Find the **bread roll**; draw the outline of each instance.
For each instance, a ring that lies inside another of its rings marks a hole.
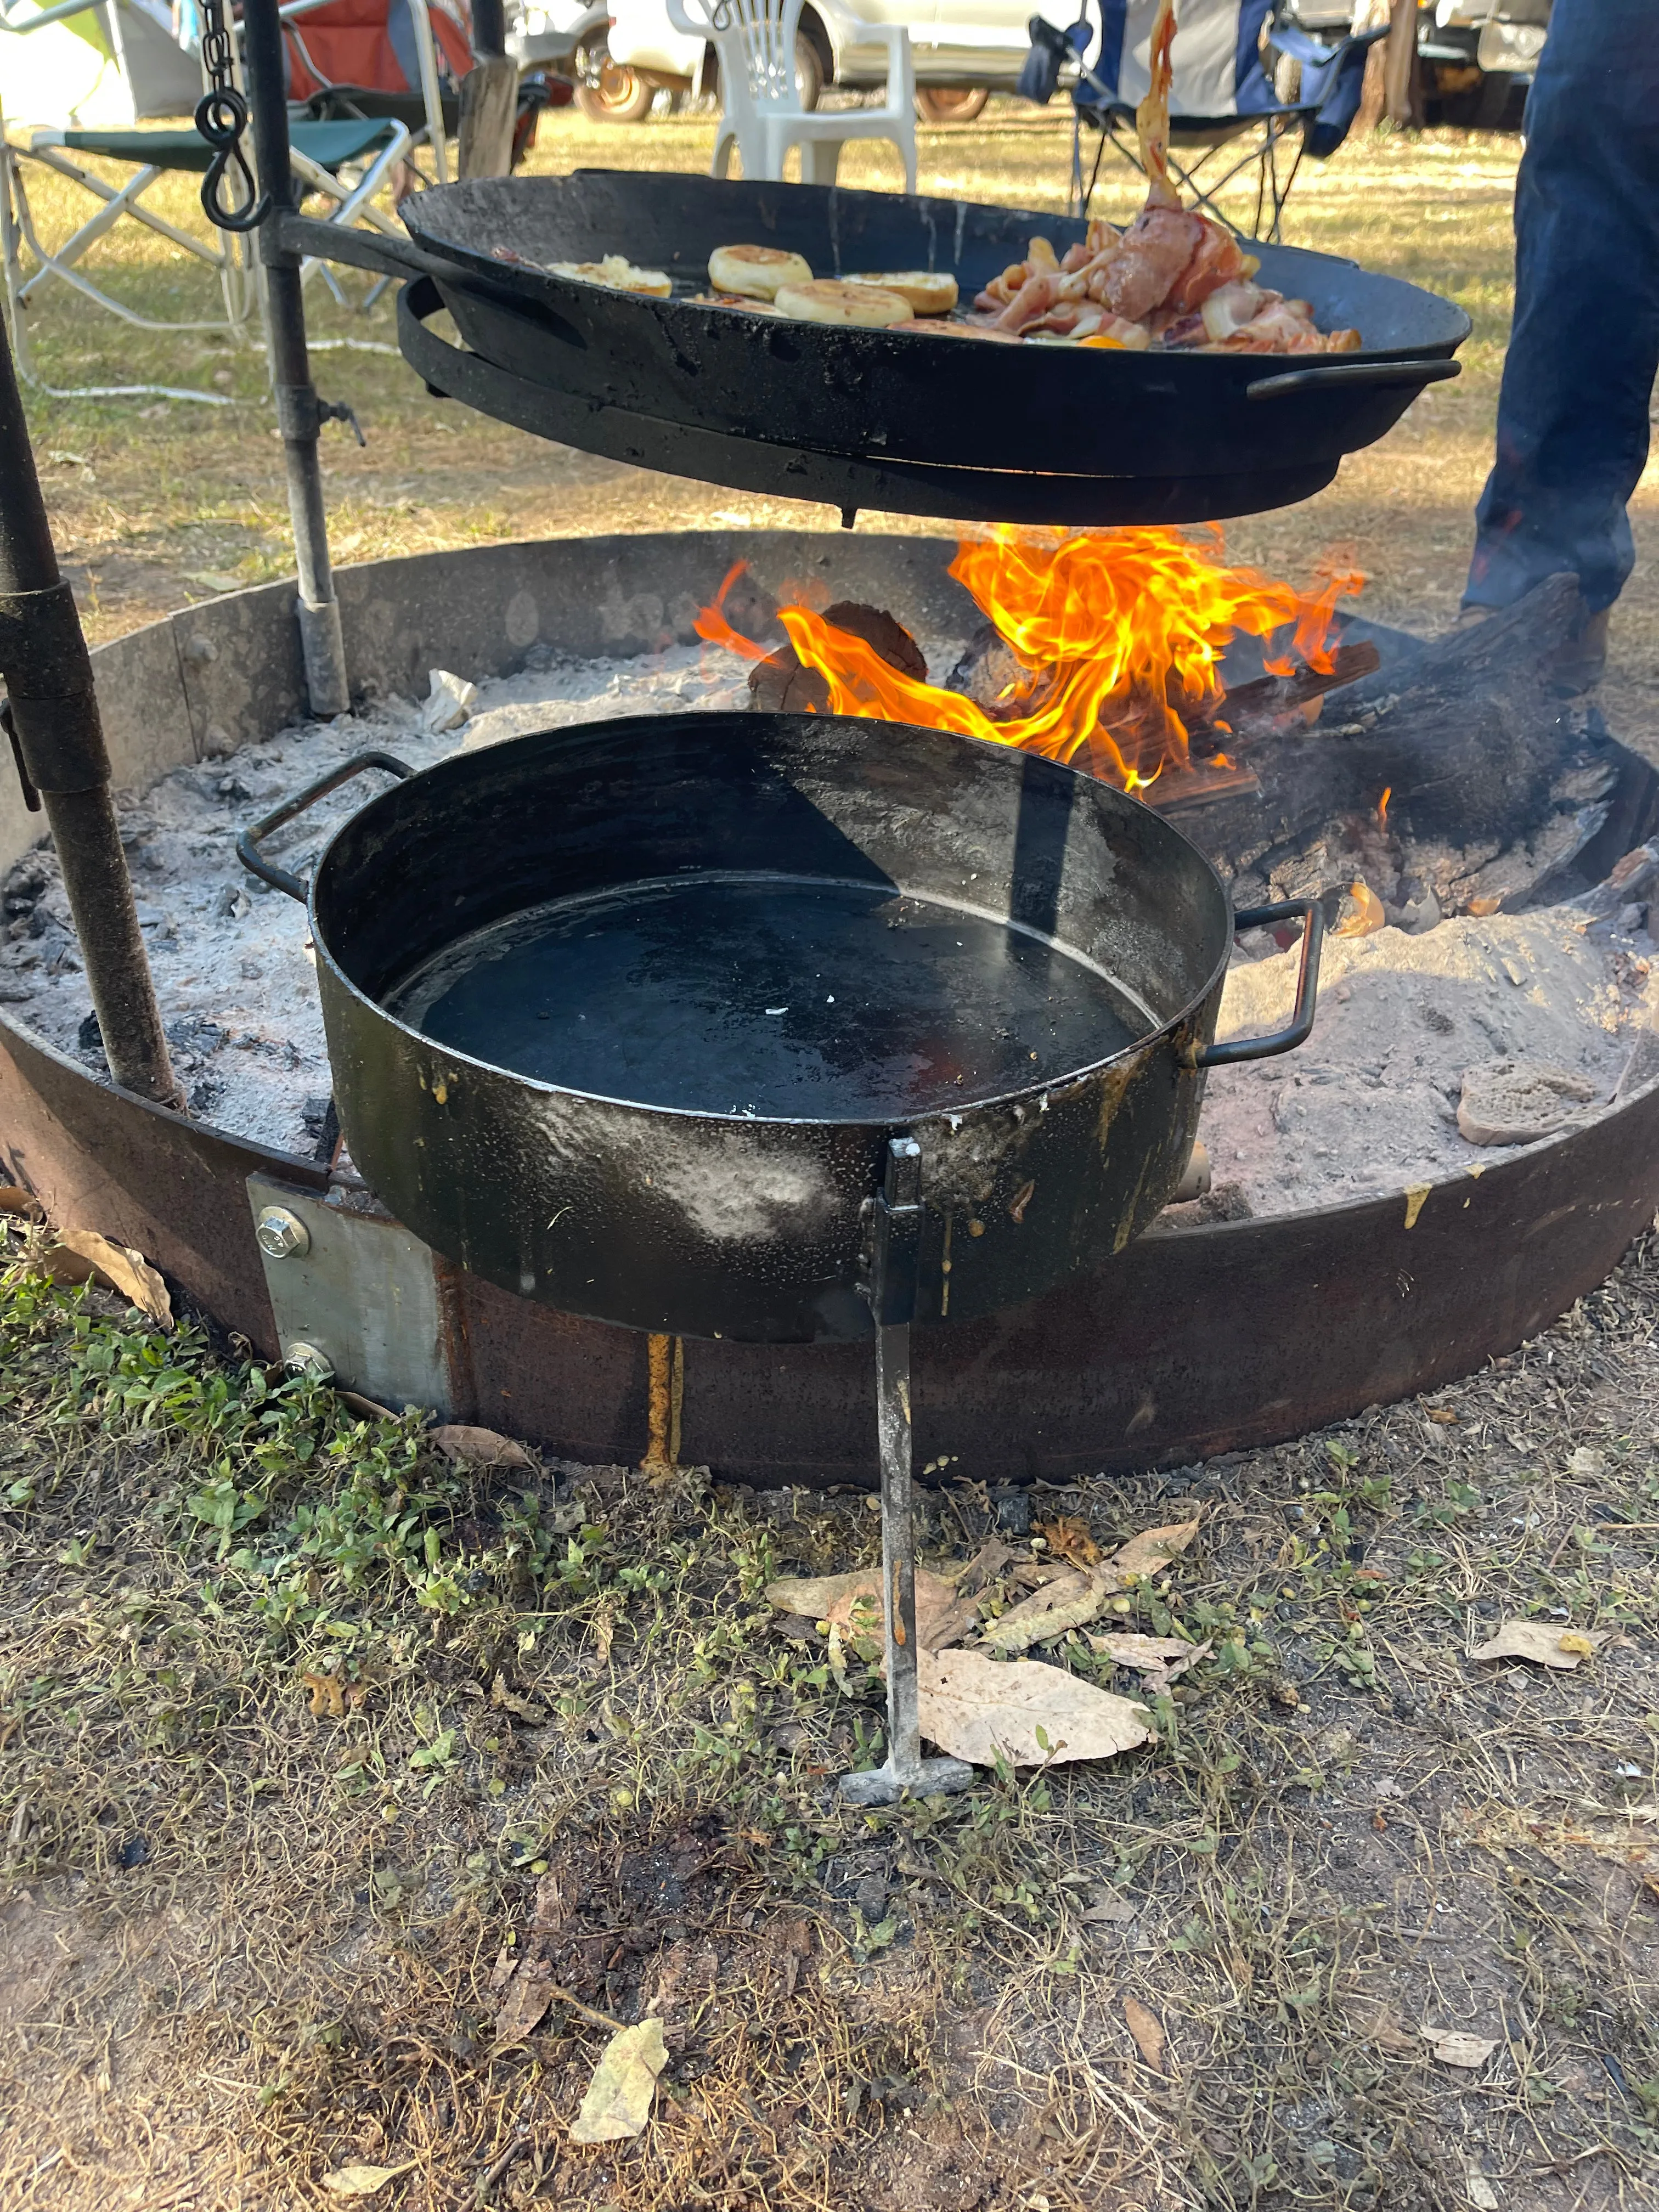
[[[882,327],[911,319],[910,303],[900,295],[872,284],[826,279],[780,288],[774,302],[781,315],[830,326]]]
[[[948,273],[903,272],[894,274],[858,274],[848,280],[854,283],[872,285],[896,293],[907,301],[915,316],[948,313],[957,304],[958,290],[956,278]]]
[[[665,272],[636,268],[621,255],[608,255],[598,263],[561,263],[550,265],[552,273],[566,278],[629,293],[664,298],[672,296],[672,281]]]
[[[708,273],[714,289],[770,301],[781,286],[806,284],[812,281],[811,267],[800,254],[763,246],[738,245],[717,248],[710,257]]]

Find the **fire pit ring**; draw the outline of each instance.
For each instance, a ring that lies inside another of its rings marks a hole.
[[[1109,1269],[981,1322],[915,1334],[914,1391],[931,1449],[965,1476],[1020,1480],[1196,1459],[1271,1441],[1461,1376],[1522,1340],[1603,1279],[1659,1206],[1659,1085],[1650,1079],[1587,1127],[1501,1157],[1486,1170],[1322,1212],[1151,1232]],[[671,1344],[542,1309],[432,1260],[400,1226],[356,1211],[353,1233],[381,1241],[380,1269],[362,1273],[356,1340],[336,1357],[343,1377],[384,1399],[410,1398],[507,1430],[591,1463],[641,1459],[670,1393],[679,1456],[730,1479],[775,1484],[872,1479],[867,1351],[857,1345]],[[355,669],[386,690],[416,693],[434,663],[477,677],[512,668],[538,640],[580,654],[647,649],[690,631],[710,578],[745,552],[807,575],[821,567],[868,599],[921,609],[946,595],[947,541],[788,535],[678,534],[476,549],[374,564],[340,574],[340,599]],[[0,1157],[64,1224],[93,1227],[144,1250],[189,1299],[269,1356],[283,1351],[270,1278],[254,1237],[255,1206],[285,1194],[321,1237],[362,1206],[315,1164],[167,1114],[102,1084],[0,1007]],[[289,586],[276,584],[185,611],[100,650],[94,660],[118,782],[138,787],[217,746],[219,732],[251,744],[304,713]],[[9,790],[0,804],[7,863],[35,829]]]

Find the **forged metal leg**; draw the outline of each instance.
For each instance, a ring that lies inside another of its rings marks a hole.
[[[925,1796],[960,1791],[975,1778],[973,1766],[953,1758],[923,1759],[921,1752],[915,1583],[908,1316],[914,1305],[916,1237],[920,1227],[920,1148],[912,1139],[890,1143],[885,1188],[877,1202],[871,1297],[876,1320],[877,1410],[881,1474],[884,1650],[888,1690],[888,1754],[883,1767],[842,1776],[838,1786],[843,1797],[863,1806],[891,1804],[908,1794]]]

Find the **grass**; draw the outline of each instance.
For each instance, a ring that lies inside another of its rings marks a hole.
[[[664,1488],[620,1468],[458,1469],[434,1453],[418,1419],[358,1421],[327,1391],[251,1366],[190,1328],[167,1340],[102,1293],[53,1289],[19,1259],[1,1279],[0,1834],[9,1837],[0,1990],[0,2200],[9,2205],[299,2205],[343,2165],[404,2166],[386,2203],[673,2208],[1440,2208],[1487,2202],[1553,2212],[1648,2202],[1659,2171],[1657,1715],[1650,1674],[1659,1473],[1652,1446],[1659,1251],[1646,1246],[1547,1336],[1467,1384],[1278,1449],[1166,1474],[1039,1494],[1037,1511],[1081,1514],[1102,1540],[1201,1507],[1199,1546],[1131,1601],[1124,1625],[1212,1639],[1214,1654],[1156,1705],[1157,1742],[1108,1765],[985,1776],[972,1796],[865,1814],[840,1808],[829,1778],[880,1752],[880,1682],[766,1607],[767,1580],[872,1559],[877,1524],[863,1498],[730,1490],[690,1470]],[[564,2136],[611,2018],[658,2013],[672,2053],[650,2130],[635,2144],[578,2150]],[[1470,1660],[1502,1614],[1612,1632],[1572,1674]],[[963,1559],[997,1520],[984,1490],[962,1485],[928,1499],[929,1552]],[[1435,2058],[1425,2027],[1477,2032],[1498,2047],[1473,2072]],[[1150,2065],[1126,2025],[1129,1997],[1155,2014],[1169,2041]],[[1076,1639],[1047,1656],[1109,1683],[1109,1667]],[[505,2015],[540,1975],[561,1994]]]
[[[374,2202],[422,2212],[541,2203],[623,2212],[1589,2212],[1652,2203],[1659,2157],[1654,1623],[1659,1251],[1648,1243],[1547,1335],[1467,1383],[1265,1454],[1037,1496],[1038,1514],[1081,1514],[1103,1540],[1203,1506],[1200,1544],[1131,1602],[1128,1625],[1212,1638],[1214,1655],[1157,1704],[1157,1742],[1106,1765],[987,1776],[969,1797],[862,1815],[840,1808],[830,1778],[879,1753],[880,1685],[765,1607],[769,1577],[871,1559],[878,1532],[864,1501],[550,1464],[470,1474],[435,1455],[419,1421],[359,1422],[330,1393],[268,1374],[200,1327],[163,1339],[105,1295],[45,1285],[11,1229],[0,1315],[0,2205],[64,2211],[322,2205],[321,2177],[356,2160],[404,2169]],[[1358,546],[1375,612],[1434,627],[1456,602],[1507,323],[1513,140],[1452,134],[1355,144],[1297,185],[1289,235],[1451,291],[1476,321],[1465,370],[1304,507],[1229,526],[1234,551],[1299,577],[1330,547]],[[37,314],[35,349],[53,381],[155,379],[227,392],[226,409],[31,401],[56,531],[95,638],[289,564],[279,455],[258,356],[204,338],[136,336],[59,291]],[[323,388],[356,404],[368,449],[329,433],[330,518],[342,561],[503,537],[803,520],[802,509],[599,463],[431,404],[395,359],[354,349],[319,355]],[[997,102],[979,128],[921,133],[923,188],[1057,208],[1070,149],[1060,124]],[[611,2018],[658,2012],[672,2052],[649,2132],[634,2145],[581,2151],[564,2134]],[[1618,732],[1659,754],[1659,605],[1644,562],[1620,606],[1605,704]],[[678,118],[634,132],[550,118],[536,166],[706,167],[712,127]],[[1613,1635],[1572,1674],[1471,1661],[1471,1647],[1516,1615]],[[150,312],[198,313],[211,299],[130,229],[96,263]],[[929,1553],[964,1558],[1004,1508],[967,1485],[929,1499]],[[1464,2028],[1498,2044],[1477,2070],[1435,2058],[1423,2027]],[[317,334],[388,343],[390,320],[317,302]],[[1128,2030],[1127,1999],[1155,2014],[1168,2039],[1155,2067]],[[853,181],[894,181],[881,148],[852,155]],[[1103,1664],[1078,1641],[1048,1656],[1084,1673]]]

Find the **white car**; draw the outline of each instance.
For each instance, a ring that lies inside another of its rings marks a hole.
[[[1028,55],[1032,0],[859,0],[855,11],[839,0],[811,0],[802,9],[797,46],[797,81],[804,107],[812,107],[823,88],[874,88],[885,80],[885,51],[878,44],[859,41],[858,27],[866,21],[901,24],[909,31],[921,114],[934,122],[971,119],[981,111],[992,88],[1012,89]],[[638,119],[648,112],[658,88],[677,92],[714,89],[713,48],[674,29],[662,0],[612,0],[607,58],[617,102],[606,111],[617,119]],[[1039,11],[1061,28],[1073,19],[1070,0],[1045,0]],[[602,111],[578,87],[578,99],[590,115]]]

